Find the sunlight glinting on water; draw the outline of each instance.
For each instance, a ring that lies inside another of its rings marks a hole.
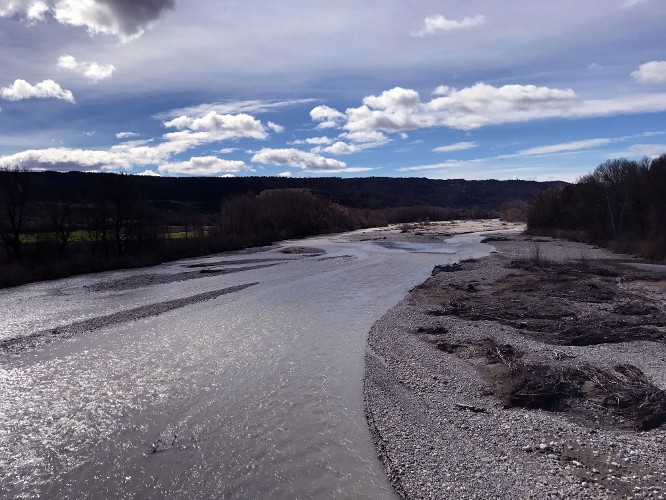
[[[146,270],[123,271],[24,286],[0,293],[0,306],[10,314],[1,331],[4,339],[24,336],[85,319],[255,281],[254,286],[151,316],[94,330],[0,354],[0,460],[3,490],[15,498],[128,496],[185,498],[199,495],[240,498],[287,497],[387,498],[393,495],[374,450],[363,415],[362,382],[366,335],[374,321],[428,275],[433,266],[488,254],[493,248],[475,235],[460,236],[448,243],[402,244],[386,247],[371,241],[356,241],[347,234],[285,243],[323,249],[327,255],[285,255],[276,247],[256,255],[285,260],[271,267],[118,291],[90,292],[93,283],[136,277],[146,273],[177,274],[193,263],[219,265],[220,256],[173,263]],[[227,254],[226,261],[242,258]]]

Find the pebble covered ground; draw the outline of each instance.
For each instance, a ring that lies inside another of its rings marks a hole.
[[[463,263],[460,270],[438,274],[419,287],[375,324],[369,335],[364,390],[367,417],[380,459],[394,488],[402,498],[564,498],[568,499],[645,498],[666,499],[666,424],[644,432],[617,425],[607,425],[603,413],[609,410],[600,407],[598,422],[571,411],[555,411],[505,406],[485,372],[485,360],[440,349],[426,332],[436,332],[452,345],[470,345],[491,339],[499,345],[509,344],[531,362],[554,366],[590,366],[609,370],[621,363],[637,366],[658,391],[666,391],[666,343],[644,340],[580,346],[547,344],[499,321],[473,321],[454,315],[432,314],[436,290],[472,284],[482,288],[521,271],[511,265],[512,260],[527,259],[536,252],[549,261],[621,262],[641,266],[630,257],[575,243],[529,237],[513,233],[492,243],[499,251],[484,260]],[[660,280],[646,297],[664,312],[664,291],[659,292]],[[618,277],[618,286],[637,287],[637,283],[625,284]],[[666,266],[654,266],[653,271],[666,273]]]

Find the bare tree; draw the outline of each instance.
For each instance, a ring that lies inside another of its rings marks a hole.
[[[59,255],[64,258],[66,248],[71,239],[72,233],[74,228],[75,216],[76,214],[74,205],[70,202],[64,200],[60,202],[49,202],[45,203],[45,208],[50,220],[57,246]]]
[[[91,243],[91,252],[94,257],[97,252],[100,242],[103,246],[105,255],[108,255],[107,233],[108,229],[107,224],[107,208],[103,199],[99,198],[85,209],[85,225],[88,237]]]
[[[127,250],[128,242],[131,238],[137,221],[139,202],[136,186],[133,177],[125,172],[120,174],[107,174],[104,180],[104,186],[103,190],[105,199],[109,207],[109,214],[117,255],[123,255]]]
[[[30,178],[26,169],[16,167],[12,169],[3,166],[0,170],[0,235],[6,248],[8,255],[13,252],[15,259],[20,260],[22,256],[21,250],[22,246],[21,239],[31,199],[31,191]]]

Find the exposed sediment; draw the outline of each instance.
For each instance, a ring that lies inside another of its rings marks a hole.
[[[285,261],[275,262],[276,263],[261,264],[233,268],[227,267],[221,269],[211,268],[215,264],[207,265],[202,269],[195,271],[188,271],[176,273],[146,273],[124,277],[114,280],[103,280],[86,287],[89,291],[96,292],[115,292],[127,290],[131,290],[143,287],[160,285],[191,280],[235,273],[275,266]]]
[[[551,240],[535,242],[524,236],[508,235],[492,242],[500,252],[479,261],[465,262],[458,271],[433,275],[375,324],[370,333],[364,387],[367,417],[379,456],[399,496],[409,498],[666,498],[666,266],[644,265],[628,257],[573,243]]]
[[[147,305],[121,311],[115,313],[76,322],[66,325],[33,333],[29,335],[0,341],[0,353],[16,353],[55,341],[64,339],[107,327],[162,314],[172,310],[184,307],[201,302],[212,300],[220,296],[240,291],[246,288],[256,285],[258,283],[249,283],[210,291],[182,298]]]

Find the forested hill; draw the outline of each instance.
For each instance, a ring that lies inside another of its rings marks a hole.
[[[359,208],[381,208],[424,205],[457,208],[477,207],[496,210],[503,202],[511,200],[530,200],[535,192],[565,184],[561,182],[509,181],[485,180],[479,181],[455,180],[434,180],[422,178],[399,178],[377,177],[344,179],[338,178],[294,178],[260,177],[217,178],[209,177],[152,177],[132,176],[135,186],[143,199],[159,210],[176,212],[191,210],[201,213],[212,213],[218,211],[221,201],[237,195],[252,193],[257,194],[268,189],[304,188],[344,206]],[[42,201],[58,201],[65,197],[76,203],[88,203],[92,201],[110,174],[40,172],[30,173],[33,198]]]

